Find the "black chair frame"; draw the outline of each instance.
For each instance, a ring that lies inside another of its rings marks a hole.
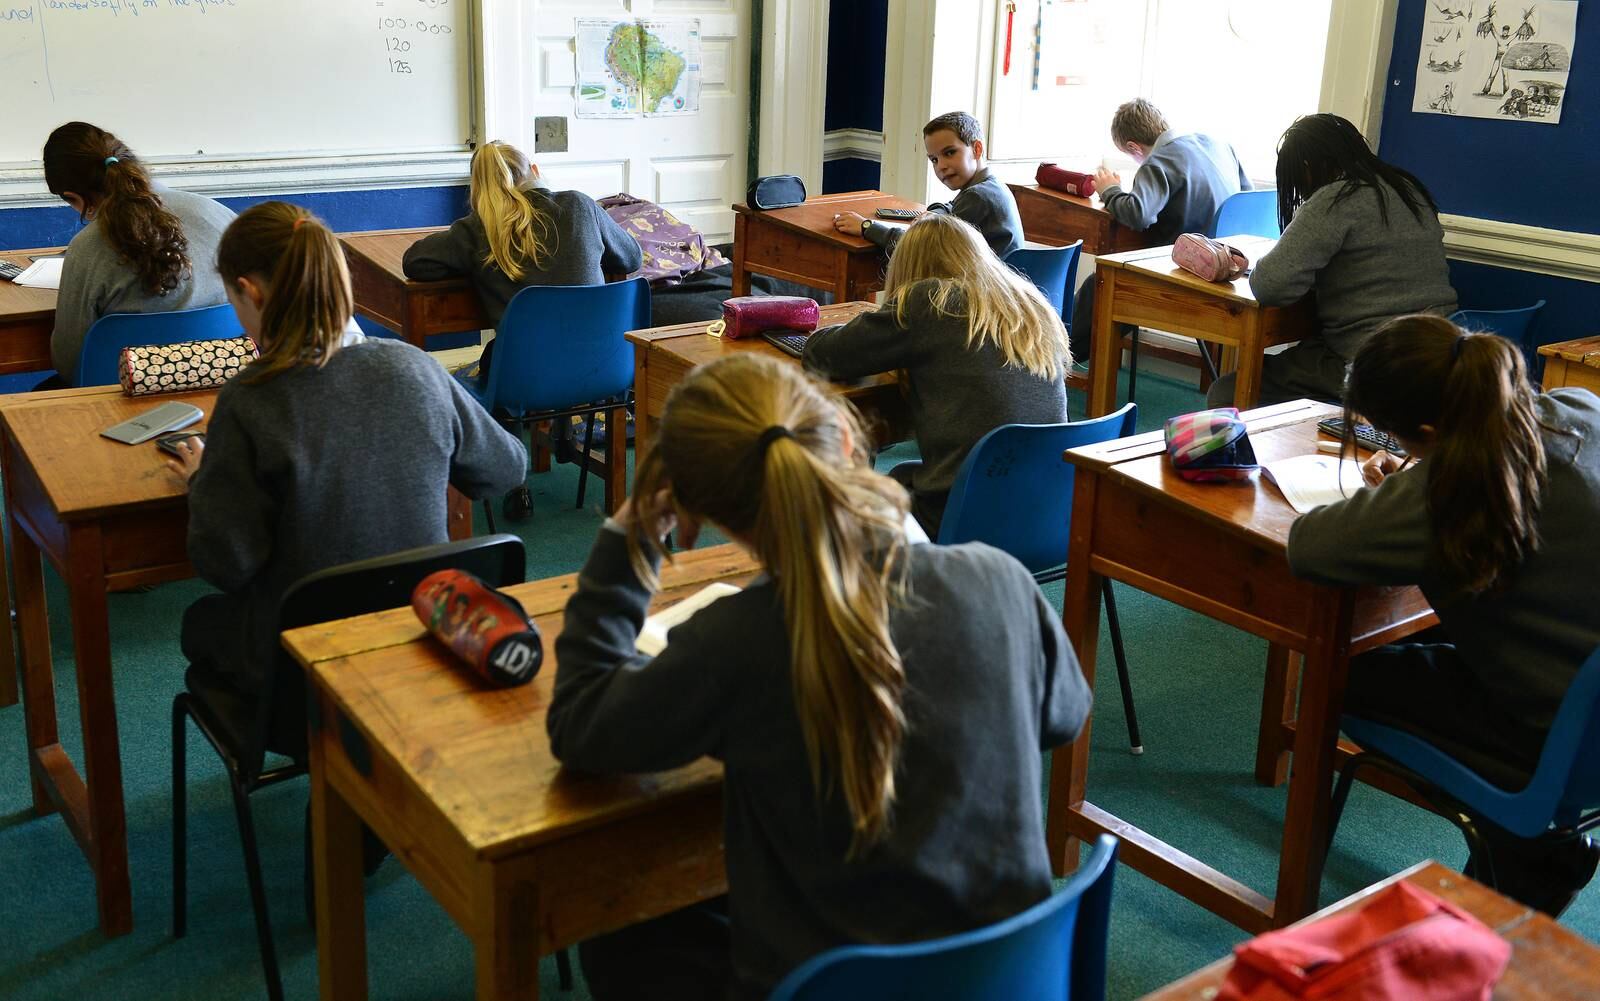
[[[554,410],[526,412],[518,415],[498,413],[494,416],[506,428],[516,434],[521,427],[530,427],[530,453],[542,444],[538,441],[541,435],[537,428],[538,423],[565,421],[574,416],[586,417],[582,447],[578,451],[579,481],[575,508],[582,509],[586,494],[586,485],[591,463],[590,457],[597,414],[631,405],[633,393],[629,391],[624,397],[608,399],[579,406]],[[483,503],[490,534],[497,532],[491,499],[485,498]],[[616,432],[609,428],[607,434]],[[527,489],[525,483],[519,489]],[[626,433],[625,427],[619,431]]]
[[[1121,696],[1125,712],[1131,754],[1142,755],[1144,750],[1135,707],[1127,659],[1111,579],[1102,577],[1101,585]],[[1034,574],[1034,578],[1040,585],[1064,580],[1068,572],[1067,567],[1064,566]]]

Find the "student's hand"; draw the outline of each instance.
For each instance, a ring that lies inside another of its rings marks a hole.
[[[701,526],[699,519],[691,518],[678,519],[670,489],[665,487],[653,497],[647,506],[635,504],[632,497],[628,498],[612,517],[626,532],[631,532],[633,525],[641,518],[653,519],[655,539],[662,540],[676,531],[678,549],[692,549],[697,539]]]
[[[847,235],[858,237],[862,236],[862,224],[867,220],[861,215],[854,212],[843,212],[835,214],[833,221],[834,228],[838,231]]]
[[[178,458],[166,458],[165,463],[171,471],[187,484],[199,467],[205,447],[203,439],[195,436],[178,440],[174,446],[178,453]]]
[[[1407,461],[1386,451],[1380,451],[1375,453],[1361,465],[1361,469],[1364,482],[1369,486],[1377,486],[1389,475],[1403,469]]]
[[[1101,192],[1108,188],[1115,186],[1120,187],[1121,182],[1120,175],[1101,164],[1095,171],[1095,187],[1097,192]]]

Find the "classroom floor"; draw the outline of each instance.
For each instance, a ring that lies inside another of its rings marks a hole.
[[[190,739],[190,932],[184,940],[171,939],[169,707],[183,675],[175,637],[180,613],[205,587],[196,581],[110,597],[136,925],[133,934],[108,942],[96,930],[90,873],[60,820],[30,814],[21,707],[0,709],[0,997],[23,1001],[70,998],[255,999],[264,995],[239,846],[224,775],[216,758],[196,735]],[[1103,642],[1090,778],[1094,800],[1261,890],[1273,887],[1285,791],[1256,787],[1250,773],[1265,647],[1263,642],[1120,585],[1118,599],[1147,753],[1131,757],[1107,642]],[[367,884],[372,997],[436,1001],[473,997],[473,958],[467,941],[398,862],[391,861]],[[1136,997],[1224,954],[1245,936],[1234,927],[1123,866],[1117,873],[1111,933],[1109,998]],[[1362,786],[1355,791],[1330,859],[1321,897],[1329,902],[1426,857],[1459,867],[1466,853],[1453,828],[1439,819]],[[316,997],[315,941],[301,904],[301,837],[306,786],[298,781],[253,797],[287,997]],[[529,541],[529,579],[577,569],[601,521],[598,511],[572,509],[576,472],[560,465],[552,474],[532,478],[536,515],[519,531]],[[1204,406],[1194,387],[1145,372],[1140,381],[1142,430],[1158,427],[1164,417]],[[78,722],[67,617],[58,611],[52,622],[63,745],[78,757]],[[1600,939],[1600,887],[1597,880],[1562,921],[1590,939]],[[558,991],[553,960],[541,965],[541,996],[587,1001],[587,990]],[[882,456],[883,467],[915,454],[901,445]],[[50,607],[64,609],[64,591],[51,577]],[[1046,592],[1059,605],[1060,584]]]

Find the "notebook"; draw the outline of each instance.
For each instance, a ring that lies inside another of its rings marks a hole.
[[[1298,456],[1264,464],[1262,468],[1295,510],[1302,514],[1353,495],[1364,486],[1359,464],[1351,460],[1341,460],[1337,455],[1311,454]]]
[[[64,257],[48,257],[37,260],[13,280],[15,284],[29,287],[45,289],[59,289],[62,270],[64,263]]]
[[[692,596],[646,619],[643,628],[636,641],[636,649],[641,653],[653,657],[658,656],[668,645],[667,636],[671,629],[686,621],[703,608],[722,598],[739,592],[740,588],[726,583],[716,582],[710,584]]]

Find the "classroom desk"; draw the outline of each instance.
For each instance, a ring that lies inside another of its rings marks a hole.
[[[530,685],[492,690],[474,681],[423,628],[409,607],[287,632],[284,642],[312,679],[311,771],[321,997],[348,1001],[368,996],[360,821],[370,826],[474,942],[478,1001],[538,997],[538,956],[725,892],[721,766],[707,758],[663,775],[589,776],[564,770],[551,754],[544,724],[556,670],[554,644],[576,573],[506,589],[520,600],[543,634],[546,662]],[[665,567],[653,611],[691,595],[713,580],[744,584],[758,569],[748,553],[730,544],[684,553]]]
[[[10,534],[10,559],[18,628],[24,710],[34,810],[38,815],[59,811],[95,872],[100,929],[109,937],[128,933],[133,925],[108,617],[108,592],[193,576],[186,552],[187,500],[184,487],[166,468],[154,444],[127,446],[99,436],[99,431],[166,401],[189,401],[210,415],[216,391],[143,398],[125,397],[117,387],[92,387],[10,397],[0,402],[0,462]],[[86,772],[82,778],[60,743],[41,555],[48,558],[67,585]],[[453,538],[471,535],[471,504],[451,491],[450,525]],[[180,664],[173,664],[174,693],[181,684]]]
[[[1173,264],[1170,245],[1099,257],[1094,279],[1100,283],[1095,300],[1092,353],[1095,359],[1120,359],[1121,347],[1115,324],[1135,324],[1220,344],[1237,352],[1239,366],[1233,404],[1243,410],[1254,406],[1259,397],[1264,348],[1301,340],[1317,331],[1315,308],[1309,298],[1289,307],[1264,307],[1257,302],[1245,277],[1229,283],[1209,283]],[[1101,416],[1115,409],[1119,363],[1091,363],[1088,417]],[[1261,237],[1239,236],[1224,238],[1255,261],[1276,242]]]
[[[1108,577],[1266,639],[1270,644],[1256,773],[1281,771],[1285,751],[1293,751],[1275,897],[1268,897],[1087,801],[1090,728],[1053,756],[1047,832],[1051,856],[1060,872],[1075,868],[1080,841],[1108,832],[1122,838],[1121,860],[1251,933],[1296,921],[1314,909],[1326,851],[1331,782],[1336,760],[1350,750],[1338,743],[1338,722],[1349,657],[1424,629],[1438,621],[1416,588],[1333,588],[1295,578],[1286,561],[1286,540],[1296,513],[1263,476],[1235,483],[1191,483],[1172,472],[1160,430],[1065,453],[1077,470],[1063,623],[1092,684],[1099,631],[1101,579]],[[1246,413],[1253,448],[1262,463],[1315,451],[1316,420],[1339,413],[1336,407],[1301,400]],[[1296,719],[1289,650],[1303,656]]]
[[[50,337],[53,329],[57,297],[56,290],[18,286],[8,281],[0,281],[0,374],[46,370],[54,367],[50,352]],[[0,252],[0,258],[26,268],[31,264],[30,256],[61,253],[64,247]]]
[[[1476,917],[1512,946],[1509,964],[1492,992],[1493,1001],[1588,1001],[1600,996],[1600,948],[1546,916],[1434,861],[1424,861],[1356,893],[1305,919],[1315,920],[1349,910],[1397,882],[1406,882],[1456,905]],[[1141,1001],[1213,1001],[1234,962],[1230,955],[1144,997]]]
[[[1016,202],[1026,241],[1057,246],[1068,245],[1079,240],[1083,241],[1082,253],[1095,256],[1141,249],[1151,246],[1143,231],[1131,229],[1120,224],[1103,208],[1098,196],[1086,198],[1035,185],[1009,184]]]
[[[706,334],[707,322],[695,322],[628,332],[627,337],[635,349],[635,464],[650,450],[669,392],[694,368],[734,352],[753,351],[798,365],[799,361],[758,337],[730,340]],[[887,373],[848,383],[834,384],[840,393],[857,407],[875,440],[881,444],[899,440],[908,434],[909,418],[896,373]],[[843,323],[875,308],[872,303],[855,301],[821,307],[820,327]]]
[[[405,251],[420,239],[443,228],[433,227],[340,234],[352,282],[356,312],[398,333],[406,341],[422,349],[431,335],[479,331],[491,327],[477,295],[466,276],[438,281],[418,281],[406,278],[402,264]]]
[[[879,247],[864,238],[843,235],[832,227],[834,215],[851,210],[871,219],[876,208],[922,209],[922,204],[871,190],[815,196],[798,206],[771,210],[754,210],[743,203],[735,204],[733,295],[749,295],[751,273],[763,274],[833,292],[835,302],[868,300],[882,288],[886,258]]]
[[[1546,390],[1567,386],[1576,386],[1600,394],[1600,335],[1564,342],[1542,345],[1538,353],[1546,358],[1542,386]]]

